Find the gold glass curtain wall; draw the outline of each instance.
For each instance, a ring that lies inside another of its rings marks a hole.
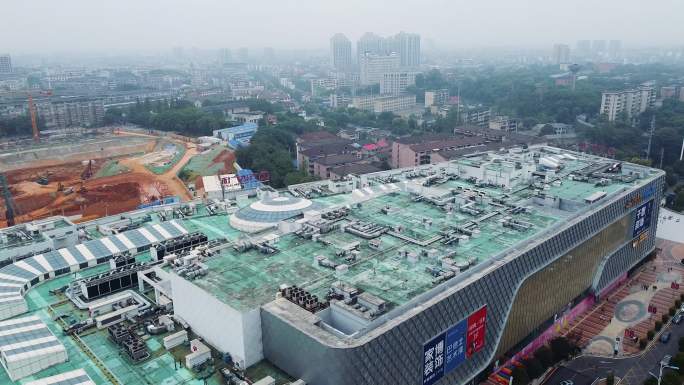
[[[562,309],[590,286],[599,265],[604,257],[613,252],[627,240],[631,221],[631,213],[623,217],[561,257],[545,268],[525,280],[517,294],[497,352],[497,357],[507,351],[524,338],[533,330]]]

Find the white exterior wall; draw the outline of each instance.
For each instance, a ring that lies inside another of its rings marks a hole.
[[[261,338],[261,325],[260,308],[253,309],[243,313],[222,302],[208,292],[188,281],[174,274],[170,274],[172,285],[174,309],[175,314],[190,325],[193,331],[202,337],[211,345],[222,352],[230,353],[234,361],[239,362],[241,367],[248,367],[260,361],[263,357]]]
[[[13,361],[5,362],[5,358],[3,354],[3,363],[6,367],[8,373],[13,382],[14,381],[26,377],[39,372],[47,368],[67,361],[67,354],[65,349],[63,346],[56,347],[50,349],[54,350],[48,354],[43,354]]]

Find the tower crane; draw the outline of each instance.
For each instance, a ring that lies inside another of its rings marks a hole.
[[[35,104],[33,100],[33,95],[28,91],[28,105],[31,122],[33,135],[33,141],[39,141],[40,137],[40,132],[37,125],[37,116],[36,108]],[[52,90],[48,90],[46,91],[41,91],[41,95],[48,96],[52,96]]]

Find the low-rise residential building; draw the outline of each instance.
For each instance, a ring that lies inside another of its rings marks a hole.
[[[426,108],[433,106],[442,106],[448,103],[450,95],[448,89],[440,89],[438,90],[431,90],[425,91],[424,100],[424,104]]]
[[[459,127],[454,129],[454,134],[423,135],[401,138],[392,143],[391,162],[392,168],[412,167],[422,165],[443,162],[457,156],[472,153],[516,146],[544,143],[545,140],[537,137],[511,132],[478,127]]]
[[[615,121],[623,113],[629,120],[646,111],[646,109],[654,107],[656,99],[656,88],[649,84],[644,84],[635,89],[617,91],[605,91],[602,95],[602,101],[600,110],[600,114],[606,116],[609,121]]]
[[[82,101],[64,102],[49,102],[37,104],[36,107],[39,118],[44,122],[47,128],[56,129],[62,129],[72,127],[96,127],[102,125],[104,121],[104,105],[102,100],[80,100]]]
[[[389,96],[358,96],[352,98],[352,105],[353,107],[361,110],[370,111],[377,113],[388,112],[396,112],[410,109],[416,106],[416,96],[412,94],[403,94],[405,95]]]
[[[303,134],[296,138],[297,165],[298,169],[304,171],[309,175],[314,175],[314,166],[313,161],[320,157],[335,155],[352,153],[356,150],[352,145],[352,141],[341,138],[327,131],[318,131]]]
[[[382,169],[372,164],[368,163],[355,163],[351,164],[347,164],[335,167],[328,169],[329,179],[336,180],[342,179],[349,175],[359,175],[372,173],[382,171]]]
[[[391,72],[389,73],[385,73],[380,84],[380,93],[383,95],[399,95],[405,92],[409,86],[415,85],[416,72]]]
[[[489,122],[488,128],[493,129],[507,131],[516,131],[520,128],[522,128],[522,124],[520,120],[515,118],[511,118],[507,116],[497,116]]]
[[[361,159],[358,154],[350,153],[343,153],[345,154],[330,155],[326,155],[318,157],[312,160],[313,166],[313,175],[322,179],[330,179],[330,169],[341,166],[352,164],[360,161]]]
[[[681,91],[681,87],[675,86],[664,86],[660,88],[660,97],[663,99],[676,99]]]
[[[423,135],[397,139],[392,145],[392,151],[391,164],[392,168],[414,167],[414,166],[437,163],[437,158],[434,158],[434,154],[447,149],[456,149],[476,146],[486,143],[486,138],[456,136],[447,134],[439,134],[437,135]]]
[[[480,127],[489,127],[489,123],[491,116],[491,109],[487,107],[472,107],[468,106],[468,107],[463,108],[462,112],[463,120],[466,124],[470,125],[474,125]]]
[[[240,123],[252,123],[258,125],[260,121],[264,118],[264,113],[259,111],[250,111],[246,112],[230,112],[228,119]]]

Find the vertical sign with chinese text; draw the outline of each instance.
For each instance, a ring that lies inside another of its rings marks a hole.
[[[445,375],[455,369],[475,353],[479,352],[484,346],[485,337],[486,315],[486,306],[484,306],[467,317],[423,345],[423,385],[430,385],[434,384]]]
[[[482,307],[468,317],[467,321],[468,321],[466,341],[467,344],[466,351],[468,358],[479,351],[484,347],[485,337],[486,315],[487,307]]]
[[[633,238],[637,236],[646,230],[650,227],[651,215],[653,203],[653,199],[639,206],[635,211],[635,219],[633,229]]]

